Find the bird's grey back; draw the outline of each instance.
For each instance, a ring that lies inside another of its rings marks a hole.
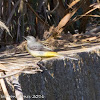
[[[47,50],[51,51],[51,50],[40,43],[36,41],[36,39],[32,36],[27,36],[27,47],[32,50],[37,51],[49,51]]]

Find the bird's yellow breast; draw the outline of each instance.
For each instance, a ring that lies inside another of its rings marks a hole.
[[[49,57],[54,57],[58,55],[58,53],[57,52],[53,52],[47,51],[49,52],[45,52],[44,55],[44,56]]]

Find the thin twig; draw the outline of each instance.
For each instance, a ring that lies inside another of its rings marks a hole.
[[[27,7],[35,14],[38,19],[48,27],[49,27],[48,23],[44,22],[40,17],[29,4],[29,3],[26,2]]]
[[[23,68],[17,71],[10,73],[6,75],[1,76],[0,79],[5,78],[18,74],[22,72],[22,69],[23,71],[26,67]]]
[[[5,84],[4,79],[0,79],[1,86],[4,93],[4,98],[6,98],[6,100],[11,100],[10,96],[8,92]],[[0,78],[2,75],[2,71],[0,74]]]
[[[24,100],[23,95],[23,94],[20,83],[18,82],[18,78],[17,80],[13,75],[10,80],[12,83],[14,87],[15,93],[17,100]]]
[[[54,12],[58,7],[59,5],[59,1],[57,0],[57,4],[53,10],[49,11],[50,14]]]
[[[19,5],[20,1],[21,0],[18,0],[15,4],[12,11],[11,10],[10,17],[9,15],[7,22],[7,26],[9,24],[15,12],[16,7]]]
[[[0,64],[0,70],[5,71],[10,71],[10,69],[7,69],[4,65]]]

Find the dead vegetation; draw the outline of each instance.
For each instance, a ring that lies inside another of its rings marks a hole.
[[[6,51],[0,53],[1,54],[0,61],[0,78],[2,78],[0,82],[5,95],[7,100],[11,100],[8,92],[7,91],[3,78],[7,79],[13,83],[17,83],[15,81],[17,80],[16,77],[11,77],[14,75],[22,73],[34,74],[42,71],[38,65],[37,64],[33,66],[33,62],[27,62],[23,60],[28,58],[22,58],[24,63],[21,65],[19,59],[15,64],[15,66],[14,63],[7,62],[10,61],[15,61],[16,57],[18,59],[16,55],[20,54],[25,52],[25,48],[26,42],[22,42],[23,40],[22,36],[32,35],[43,41],[39,41],[41,42],[45,45],[51,47],[53,50],[60,51],[74,50],[78,48],[83,49],[81,48],[85,48],[96,45],[94,43],[98,44],[99,42],[100,44],[100,20],[98,20],[100,16],[100,1],[98,0],[94,2],[93,0],[64,0],[5,0],[0,0],[0,29],[1,27],[0,34],[0,43],[1,49],[3,45],[6,49]],[[19,100],[18,94],[22,95],[21,96],[21,100],[23,100],[23,94],[21,91],[20,93],[17,91],[15,86],[13,85],[15,89],[15,94],[18,100]],[[7,61],[3,62],[2,59],[4,59],[5,57]],[[10,66],[9,68],[4,65]],[[7,33],[4,31],[6,29]],[[13,47],[10,49],[11,45]],[[10,55],[8,54],[12,54],[12,56]],[[18,62],[20,64],[16,64]],[[16,66],[20,66],[19,68]],[[11,59],[9,58],[12,57]]]

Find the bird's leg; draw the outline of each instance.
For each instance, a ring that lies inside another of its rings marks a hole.
[[[42,57],[38,57],[41,59],[37,62],[42,62],[43,58],[42,60]]]
[[[39,63],[37,62],[42,62],[42,58],[40,57],[36,57],[36,61],[35,64]]]
[[[40,62],[41,61],[43,60],[41,56]]]

